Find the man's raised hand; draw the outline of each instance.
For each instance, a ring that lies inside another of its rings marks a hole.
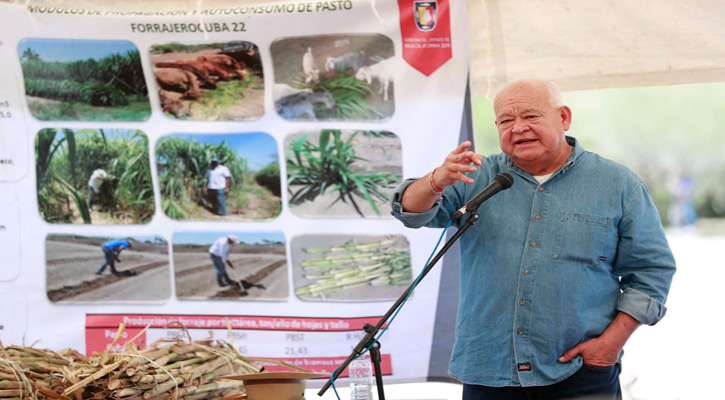
[[[467,172],[474,172],[478,169],[475,167],[481,165],[482,156],[472,151],[466,150],[473,144],[469,141],[465,141],[458,146],[455,150],[448,155],[441,166],[436,169],[432,179],[434,184],[440,188],[444,188],[453,184],[457,181],[461,181],[469,184],[475,181],[462,173]]]

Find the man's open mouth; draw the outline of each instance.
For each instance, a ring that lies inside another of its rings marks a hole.
[[[516,141],[515,144],[529,144],[537,141],[537,139],[521,139]]]

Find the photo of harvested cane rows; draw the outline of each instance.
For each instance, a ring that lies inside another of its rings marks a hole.
[[[295,295],[303,301],[363,302],[393,300],[399,297],[412,280],[412,273],[409,244],[403,235],[304,235],[293,238],[291,246]]]
[[[324,129],[298,132],[288,135],[285,139],[285,146],[290,210],[295,214],[302,217],[367,217],[390,218],[390,196],[402,178],[402,153],[400,140],[395,134],[386,131],[350,130],[336,130]]]
[[[287,259],[283,233],[234,233],[241,243],[230,245],[227,256],[234,268],[225,263],[224,267],[230,283],[221,287],[216,270],[210,255],[210,248],[216,239],[226,237],[228,233],[210,232],[176,232],[173,239],[173,254],[176,294],[179,299],[197,300],[216,299],[286,301],[289,296],[289,286],[287,272]]]
[[[173,119],[196,120],[250,120],[260,118],[264,113],[264,82],[261,59],[257,46],[249,42],[237,41],[236,42],[203,44],[182,44],[177,42],[151,46],[150,55],[162,109],[165,115]]]
[[[171,288],[168,249],[166,241],[159,237],[135,237],[122,239],[131,243],[131,247],[121,251],[115,264],[118,274],[111,273],[107,267],[100,275],[95,274],[106,260],[102,248],[103,244],[115,238],[103,237],[87,237],[75,235],[49,235],[45,241],[46,261],[46,288],[48,298],[53,302],[71,303],[76,302],[126,303],[133,302],[161,302],[170,298]]]

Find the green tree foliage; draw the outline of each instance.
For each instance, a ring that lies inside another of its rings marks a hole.
[[[268,189],[276,196],[281,196],[280,175],[280,171],[279,164],[275,162],[269,164],[256,173],[254,177],[255,181],[261,186]]]
[[[232,186],[241,185],[244,174],[247,170],[247,160],[241,157],[225,141],[217,145],[198,142],[192,138],[180,137],[167,137],[159,141],[156,149],[157,165],[162,201],[162,209],[172,219],[183,219],[188,217],[189,204],[205,205],[203,190],[206,184],[206,178],[212,157],[220,158],[220,163],[228,168],[232,176]]]

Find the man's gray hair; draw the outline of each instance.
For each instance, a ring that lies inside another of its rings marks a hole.
[[[557,85],[550,81],[538,79],[519,79],[508,84],[498,92],[501,93],[517,86],[525,86],[544,89],[548,92],[551,106],[555,108],[561,107],[564,105],[561,93]]]

